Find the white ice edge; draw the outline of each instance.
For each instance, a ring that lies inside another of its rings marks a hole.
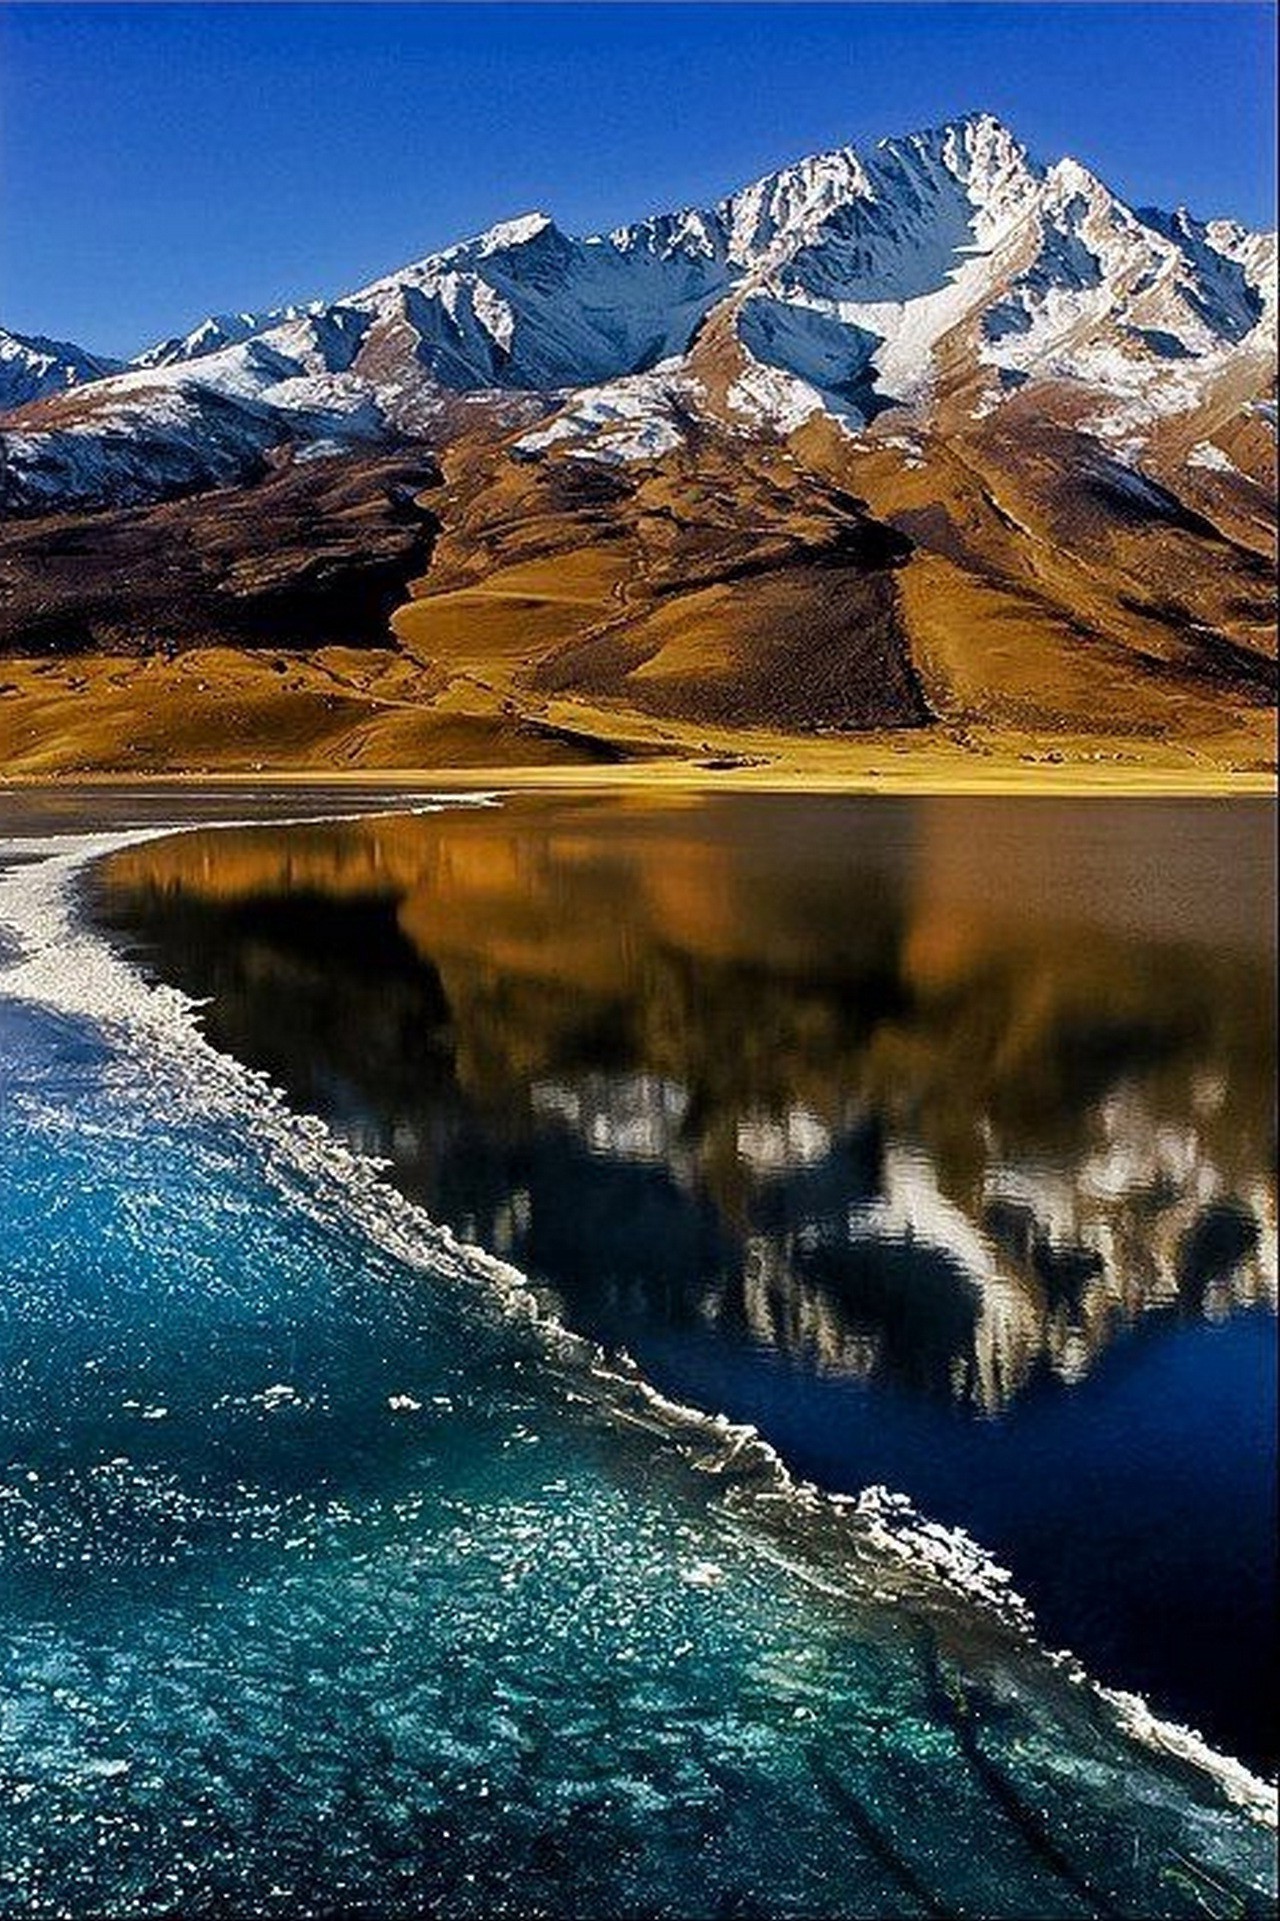
[[[89,864],[119,850],[182,833],[238,828],[320,825],[462,805],[495,805],[502,797],[496,792],[421,795],[384,808],[300,816],[171,822],[102,833],[0,837],[0,850],[27,861],[0,872],[0,930],[17,942],[17,958],[0,967],[0,997],[92,1021],[111,1041],[139,1052],[155,1047],[171,1066],[197,1077],[207,1110],[252,1124],[268,1172],[319,1177],[341,1188],[344,1212],[377,1247],[408,1266],[484,1287],[506,1315],[519,1319],[537,1334],[549,1359],[578,1363],[595,1388],[617,1393],[611,1413],[622,1426],[636,1419],[633,1401],[705,1472],[751,1469],[755,1490],[850,1527],[857,1544],[871,1546],[987,1612],[1029,1643],[1036,1643],[1034,1616],[1006,1570],[964,1530],[927,1520],[906,1495],[876,1485],[853,1495],[833,1494],[794,1476],[776,1449],[753,1426],[670,1399],[647,1381],[628,1354],[612,1354],[563,1325],[522,1271],[455,1235],[385,1181],[382,1162],[348,1148],[320,1118],[295,1111],[271,1080],[210,1045],[197,1025],[198,1002],[168,985],[152,984],[78,913],[73,883]],[[1057,1669],[1107,1707],[1126,1736],[1207,1776],[1229,1801],[1273,1830],[1277,1825],[1277,1788],[1185,1726],[1159,1717],[1140,1696],[1099,1683],[1070,1652],[1042,1650]]]

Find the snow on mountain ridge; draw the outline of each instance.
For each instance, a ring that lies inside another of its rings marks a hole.
[[[70,342],[14,333],[0,327],[0,413],[41,400],[47,396],[116,372],[122,363],[89,352]]]
[[[703,397],[700,383],[686,374],[681,361],[675,358],[644,373],[630,375],[598,387],[580,389],[549,425],[525,434],[515,444],[516,453],[529,457],[559,446],[572,457],[600,458],[612,463],[656,457],[681,445],[680,415],[696,407]]]
[[[186,335],[168,337],[138,355],[128,364],[135,368],[164,367],[203,357],[229,346],[236,345],[295,319],[322,311],[325,303],[316,301],[305,305],[293,304],[261,312],[243,311],[208,316]]]
[[[53,408],[40,454],[43,487],[54,484],[57,433],[93,434],[95,417],[117,437],[136,413],[139,434],[179,431],[152,387],[134,384],[142,370],[172,383],[176,396],[206,388],[241,412],[246,459],[260,460],[264,445],[424,433],[447,394],[525,392],[567,407],[573,431],[543,440],[579,451],[594,419],[613,459],[627,443],[641,459],[679,433],[667,386],[645,387],[646,371],[688,361],[694,377],[708,328],[737,367],[719,386],[731,416],[783,433],[819,408],[856,433],[886,405],[927,405],[944,341],[975,371],[991,368],[989,409],[1011,383],[1037,378],[1086,382],[1151,416],[1194,401],[1197,381],[1215,376],[1233,353],[1266,343],[1275,305],[1265,284],[1275,242],[1231,223],[1132,211],[1076,160],[1041,166],[994,115],[981,114],[877,144],[863,157],[848,146],[786,166],[710,206],[657,215],[606,234],[572,238],[542,211],[507,220],[332,302],[208,321],[181,342],[167,342]],[[624,418],[652,404],[651,430],[619,435],[610,389],[627,381]],[[27,442],[9,447],[9,494],[22,500]],[[113,453],[103,442],[97,486],[109,493]],[[214,408],[224,438],[232,416]],[[201,432],[210,409],[193,404]]]

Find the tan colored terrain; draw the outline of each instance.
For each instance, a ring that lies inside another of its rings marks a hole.
[[[630,464],[518,453],[510,421],[473,407],[439,453],[277,465],[259,482],[150,508],[20,520],[0,529],[0,770],[19,781],[69,774],[443,772],[488,780],[631,768],[630,779],[828,785],[1265,788],[1276,767],[1269,443],[1237,420],[1232,448],[1253,474],[1188,469],[1180,442],[1151,455],[1168,480],[1141,493],[1072,422],[1073,397],[1040,390],[1034,408],[1015,395],[989,420],[957,397],[908,429],[892,413],[854,442],[824,420],[778,442],[690,422],[686,443],[660,459]]]
[[[466,786],[686,786],[944,791],[1274,792],[1272,716],[1248,713],[1205,739],[1172,742],[1115,734],[1028,734],[930,726],[904,731],[810,738],[767,731],[648,726],[572,702],[555,702],[551,718],[529,719],[476,695],[433,696],[428,678],[398,653],[247,656],[227,650],[198,650],[175,660],[89,656],[70,663],[43,659],[0,661],[0,766],[7,781],[224,776],[366,781],[372,773],[393,782]]]

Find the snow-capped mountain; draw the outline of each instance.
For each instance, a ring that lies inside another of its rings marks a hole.
[[[129,364],[138,369],[169,366],[200,358],[240,343],[320,309],[324,303],[314,302],[307,305],[292,304],[262,312],[245,311],[208,316],[186,335],[168,337],[135,357]]]
[[[72,343],[35,336],[20,335],[0,327],[0,414],[89,381],[97,380],[119,370],[121,363],[92,353]]]
[[[11,506],[142,499],[248,474],[279,446],[319,455],[355,444],[435,435],[451,395],[536,395],[515,451],[536,458],[550,450],[614,461],[653,458],[681,443],[689,418],[701,415],[732,431],[786,433],[819,414],[856,436],[891,407],[907,418],[961,397],[968,414],[992,410],[1029,382],[1067,383],[1085,393],[1099,430],[1129,448],[1162,417],[1196,408],[1225,372],[1246,364],[1262,387],[1275,344],[1275,240],[1226,222],[1130,209],[1075,159],[1042,166],[998,120],[980,113],[937,129],[802,160],[709,207],[653,217],[609,234],[574,239],[541,212],[507,222],[328,304],[207,321],[183,340],[160,343],[125,372],[75,385],[3,437],[3,496]]]

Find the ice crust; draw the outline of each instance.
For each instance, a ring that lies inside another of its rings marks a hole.
[[[0,874],[0,957],[14,943],[18,954],[0,974],[4,997],[92,1022],[126,1056],[178,1081],[206,1115],[252,1134],[272,1177],[314,1206],[321,1221],[340,1214],[383,1253],[441,1284],[475,1291],[537,1341],[548,1364],[569,1374],[612,1424],[651,1429],[698,1470],[724,1481],[726,1510],[757,1520],[785,1516],[784,1541],[794,1541],[797,1527],[825,1547],[805,1577],[837,1593],[848,1578],[862,1586],[891,1571],[921,1595],[959,1602],[1017,1645],[1036,1648],[1034,1619],[1006,1570],[962,1530],[930,1522],[903,1494],[875,1486],[855,1497],[830,1494],[791,1475],[783,1460],[753,1427],[667,1399],[648,1383],[626,1354],[609,1355],[562,1324],[553,1305],[521,1271],[453,1235],[386,1183],[382,1164],[343,1145],[318,1118],[294,1112],[270,1081],[213,1048],[199,1031],[198,1004],[170,986],[150,984],[88,924],[78,905],[78,885],[88,864],[126,846],[183,831],[169,824],[120,832],[1,843],[0,849],[21,861]],[[1202,1773],[1236,1806],[1270,1827],[1276,1825],[1276,1790],[1191,1730],[1156,1717],[1138,1696],[1098,1685],[1067,1652],[1046,1656],[1057,1671],[1095,1700],[1123,1734]],[[294,1393],[286,1382],[267,1390],[281,1401]],[[390,1406],[408,1413],[411,1397],[391,1396]],[[474,804],[494,804],[497,796],[475,796]]]

